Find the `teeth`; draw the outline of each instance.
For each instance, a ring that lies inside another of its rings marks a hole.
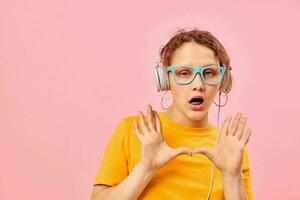
[[[192,105],[200,105],[202,103],[200,102],[191,102]]]

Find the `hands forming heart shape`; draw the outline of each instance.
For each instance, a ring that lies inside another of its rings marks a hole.
[[[230,123],[233,117],[227,117],[224,121],[217,140],[215,148],[216,149],[210,150],[200,147],[191,150],[185,147],[173,148],[167,145],[162,134],[162,129],[160,120],[159,120],[157,112],[152,110],[150,103],[147,107],[148,115],[148,124],[146,121],[142,112],[138,111],[141,121],[142,132],[139,130],[138,123],[134,120],[134,131],[141,144],[141,159],[139,165],[143,167],[147,171],[153,173],[179,155],[186,154],[192,156],[199,153],[204,155],[215,164],[215,165],[223,174],[230,175],[237,175],[241,173],[244,149],[249,140],[252,131],[249,127],[246,131],[244,131],[247,119],[241,113],[237,113],[230,127]]]

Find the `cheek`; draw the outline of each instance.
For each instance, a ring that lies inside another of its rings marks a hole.
[[[207,96],[209,100],[213,101],[215,97],[218,92],[218,87],[216,86],[208,86],[207,89]]]
[[[184,87],[181,87],[184,85],[178,85],[170,74],[169,73],[169,78],[171,91],[175,102],[176,99],[177,101],[181,99],[182,97],[183,99],[182,94],[185,94],[186,93],[184,89]]]

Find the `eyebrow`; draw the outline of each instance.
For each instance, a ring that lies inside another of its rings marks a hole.
[[[210,64],[203,65],[200,67],[205,66],[218,66],[218,64],[214,63],[212,63]],[[193,65],[178,65],[181,66],[188,67],[191,66],[195,66]]]

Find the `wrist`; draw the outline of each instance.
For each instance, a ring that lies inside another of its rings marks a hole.
[[[221,172],[222,176],[224,180],[233,181],[239,181],[243,179],[243,174],[241,170],[239,173],[232,174],[225,172]]]
[[[150,170],[143,165],[144,164],[139,163],[135,165],[134,168],[135,169],[137,170],[142,174],[147,177],[153,177],[155,173],[155,171]]]
[[[224,188],[224,193],[225,199],[241,199],[246,200],[247,198],[246,193],[244,188],[243,175],[241,171],[240,173],[236,174],[234,174],[222,173],[222,180]]]

